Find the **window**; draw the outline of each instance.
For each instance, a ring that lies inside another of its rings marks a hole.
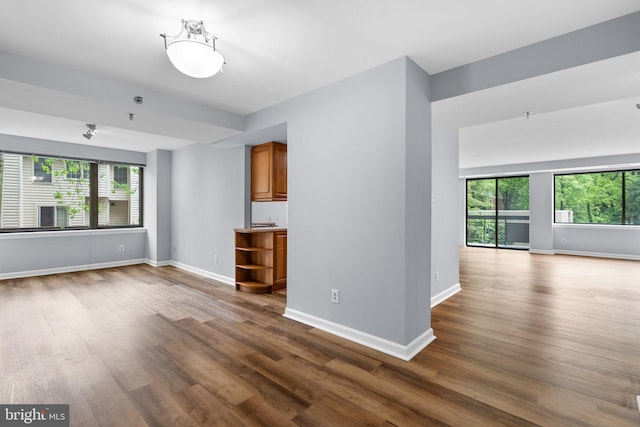
[[[56,227],[63,228],[67,227],[68,223],[68,217],[67,208],[63,206],[39,206],[39,227]]]
[[[505,178],[467,179],[466,206],[466,212],[467,246],[477,246],[525,249],[529,247],[529,177],[509,177]]]
[[[633,171],[626,171],[624,174],[624,192],[625,196],[624,200],[625,212],[625,224],[634,225],[640,225],[640,170],[635,170]]]
[[[127,185],[128,183],[128,177],[129,167],[127,166],[114,166],[113,168],[114,172],[113,179],[116,184],[123,185]]]
[[[66,178],[70,180],[75,179],[89,179],[89,165],[87,162],[71,160],[66,160],[65,163],[66,168],[65,169]]]
[[[640,225],[640,170],[630,170],[626,171],[613,171],[555,175],[554,179],[555,207],[555,223],[562,223],[626,225]]]
[[[53,161],[53,159],[46,158],[32,157],[33,167],[33,182],[52,183],[52,173],[51,168]]]
[[[0,154],[0,232],[35,230],[42,228],[72,229],[118,227],[136,227],[142,225],[142,188],[143,168],[139,166],[116,164],[93,161],[30,155],[4,152]]]

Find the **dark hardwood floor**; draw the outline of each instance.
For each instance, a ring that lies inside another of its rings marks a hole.
[[[0,281],[0,403],[70,403],[72,426],[196,426],[200,425],[331,426],[391,425],[520,426],[640,426],[640,416],[635,400],[640,391],[640,262],[531,254],[525,252],[467,248],[461,250],[461,292],[432,310],[432,323],[437,339],[408,363],[284,318],[285,294],[260,295],[238,293],[231,287],[170,267],[154,268],[147,265]]]

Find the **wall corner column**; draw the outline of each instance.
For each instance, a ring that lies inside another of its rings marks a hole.
[[[530,217],[529,233],[530,247],[529,251],[533,253],[550,254],[554,253],[553,241],[554,201],[553,190],[554,186],[553,179],[553,174],[550,172],[541,172],[539,173],[531,173],[529,177]]]
[[[147,259],[152,265],[163,265],[171,260],[171,193],[172,181],[171,177],[172,165],[172,152],[165,150],[155,150],[147,154],[147,163],[144,173],[144,226],[147,230],[147,249],[146,253]]]

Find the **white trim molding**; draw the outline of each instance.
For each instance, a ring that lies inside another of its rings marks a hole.
[[[434,296],[431,297],[431,308],[432,308],[443,302],[454,295],[461,291],[460,283],[456,283],[456,284]]]
[[[177,268],[209,278],[218,281],[227,285],[235,287],[235,279],[230,277],[214,273],[195,267],[178,262],[173,260],[164,265],[171,265]]]
[[[607,253],[590,252],[584,251],[560,250],[556,249],[554,254],[567,255],[584,256],[589,257],[608,258],[617,259],[636,260],[640,260],[640,255],[623,254]]]
[[[531,249],[530,247],[529,252],[529,253],[533,254],[550,255],[555,255],[556,251],[555,250],[539,249]]]
[[[145,263],[153,267],[157,267],[172,266],[172,261],[157,261],[149,259],[146,259]]]
[[[409,361],[435,339],[433,329],[429,328],[407,345],[402,345],[367,333],[310,315],[287,307],[283,316],[287,318],[316,328],[340,337],[357,343],[395,357],[405,361]]]
[[[0,280],[10,279],[57,274],[82,271],[102,269],[106,268],[119,267],[131,265],[142,264],[147,261],[144,259],[132,259],[128,260],[91,264],[87,264],[72,266],[60,267],[35,270],[6,273],[0,274]]]

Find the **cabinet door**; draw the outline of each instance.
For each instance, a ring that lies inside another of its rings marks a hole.
[[[273,171],[275,175],[274,178],[274,199],[281,200],[287,200],[287,146],[282,144],[275,144],[274,149],[274,155],[273,159],[274,165]]]
[[[268,200],[272,199],[272,157],[270,147],[263,145],[252,147],[251,162],[251,178],[252,200]]]
[[[274,289],[279,289],[286,286],[287,276],[287,232],[275,232],[275,243],[274,266]]]

